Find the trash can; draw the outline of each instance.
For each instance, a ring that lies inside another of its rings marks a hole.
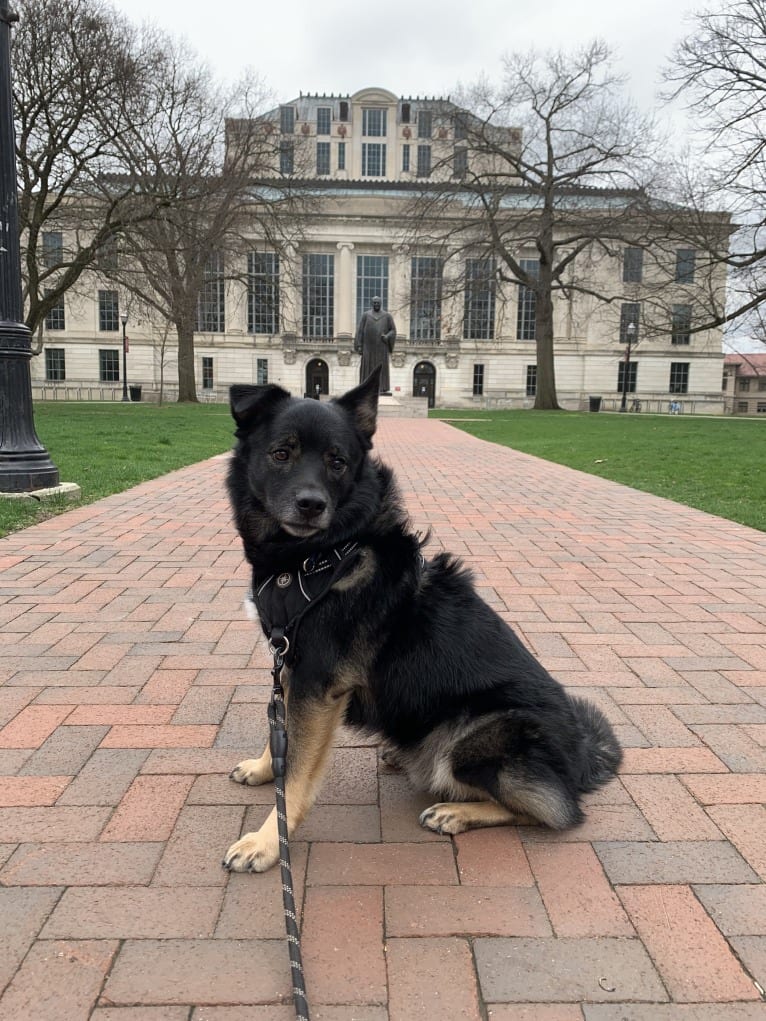
[[[589,398],[589,412],[599,412],[601,407],[602,400],[602,396],[592,396],[592,394]]]
[[[130,400],[133,402],[140,402],[142,398],[142,387],[139,385],[130,385],[129,388]]]

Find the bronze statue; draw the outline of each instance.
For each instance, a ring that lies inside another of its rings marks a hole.
[[[381,366],[380,393],[390,393],[389,357],[393,350],[396,337],[396,329],[392,315],[381,308],[381,298],[377,296],[372,299],[372,308],[363,313],[358,326],[354,348],[356,352],[361,354],[360,382],[364,381],[377,367]]]

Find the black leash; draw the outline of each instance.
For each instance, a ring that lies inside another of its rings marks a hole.
[[[342,547],[312,555],[294,571],[270,576],[257,584],[254,578],[252,595],[274,659],[272,695],[267,711],[270,730],[269,740],[275,789],[280,864],[286,932],[291,969],[294,1003],[297,1021],[310,1021],[301,954],[300,937],[293,888],[285,791],[285,779],[288,741],[284,695],[281,673],[292,644],[292,657],[299,624],[305,613],[327,595],[333,584],[349,571],[357,561],[359,550],[356,542],[348,542]]]
[[[286,727],[284,692],[281,682],[281,672],[284,665],[284,658],[289,648],[289,642],[280,628],[274,628],[268,644],[274,656],[272,696],[267,711],[270,730],[270,748],[274,778],[279,848],[279,861],[281,873],[286,933],[289,953],[295,1011],[298,1021],[309,1021],[309,1012],[304,979],[299,930],[294,895],[289,844],[285,790],[285,775],[288,737]]]

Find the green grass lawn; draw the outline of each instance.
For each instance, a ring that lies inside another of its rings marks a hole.
[[[557,412],[505,411],[454,411],[443,408],[432,415],[456,420],[451,423],[481,438],[666,497],[766,531],[766,422],[759,420]],[[75,482],[82,488],[82,502],[87,503],[230,449],[234,424],[225,405],[169,405],[162,407],[147,404],[44,402],[35,405],[35,429],[59,469],[61,482]],[[0,500],[0,536],[73,505],[68,503],[34,506]]]
[[[431,413],[433,417],[455,419],[452,424],[480,438],[643,490],[766,531],[766,421],[757,419],[709,418],[687,416],[523,411],[477,411],[441,409]]]
[[[36,432],[59,470],[61,482],[74,482],[82,488],[82,503],[88,503],[232,448],[234,424],[227,405],[165,405],[119,403],[39,402],[34,409]],[[25,526],[74,505],[67,501],[29,507],[28,503],[0,499],[0,535]]]

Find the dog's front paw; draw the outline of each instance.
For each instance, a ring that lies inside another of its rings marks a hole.
[[[229,775],[231,779],[238,783],[253,786],[261,785],[274,779],[273,772],[270,761],[264,762],[264,758],[244,760],[233,769]]]
[[[465,831],[469,826],[468,820],[461,818],[460,805],[453,803],[437,803],[424,810],[419,817],[420,825],[437,833],[454,835]]]
[[[223,867],[229,871],[242,872],[264,872],[273,866],[279,859],[278,841],[264,836],[259,831],[254,833],[248,833],[230,847],[226,853],[222,863]]]

